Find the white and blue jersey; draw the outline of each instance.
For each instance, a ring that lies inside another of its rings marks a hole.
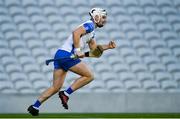
[[[94,21],[89,20],[80,25],[84,27],[86,31],[86,35],[85,33],[84,35],[80,37],[80,47],[82,50],[86,50],[88,46],[88,42],[95,37],[95,32],[94,34],[95,26],[93,22]],[[71,56],[74,52],[74,50],[73,35],[71,34],[62,46],[56,53],[54,58],[56,59],[58,58]],[[60,61],[55,61],[54,64],[54,69],[62,69],[66,71],[68,71],[69,68],[77,64],[82,61],[80,59],[76,59],[66,58],[67,59],[63,59]]]
[[[87,21],[80,25],[80,26],[84,26],[85,30],[86,30],[86,34],[80,37],[80,48],[83,50],[88,47],[87,46],[88,41],[92,39],[92,37],[93,39],[95,35],[94,30],[95,29],[93,21],[89,20]],[[64,50],[68,52],[72,52],[74,51],[73,40],[73,35],[71,34],[65,42],[64,44],[60,49]]]

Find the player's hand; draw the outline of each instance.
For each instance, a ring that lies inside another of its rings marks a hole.
[[[113,49],[116,48],[116,45],[114,41],[110,41],[108,45],[109,49]]]
[[[85,56],[85,54],[84,53],[80,51],[76,51],[75,54],[78,58],[84,58]]]

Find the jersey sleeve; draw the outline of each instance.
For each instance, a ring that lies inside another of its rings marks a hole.
[[[94,30],[94,26],[93,22],[87,22],[83,24],[84,27],[86,31],[86,33],[89,33],[93,31]]]

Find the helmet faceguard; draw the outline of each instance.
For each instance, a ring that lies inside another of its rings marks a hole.
[[[103,16],[107,16],[107,13],[105,9],[99,8],[92,8],[89,13],[90,15],[93,19],[95,23],[98,23],[100,19],[97,21],[95,20],[95,16],[98,16],[100,18]]]

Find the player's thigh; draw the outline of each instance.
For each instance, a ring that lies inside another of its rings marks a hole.
[[[82,76],[91,77],[93,77],[93,73],[89,67],[88,66],[88,65],[81,61],[81,62],[70,68],[69,70],[73,72]]]
[[[65,77],[66,77],[67,72],[66,72],[62,69],[55,69],[53,72],[53,85],[55,88],[59,88],[63,85]]]

